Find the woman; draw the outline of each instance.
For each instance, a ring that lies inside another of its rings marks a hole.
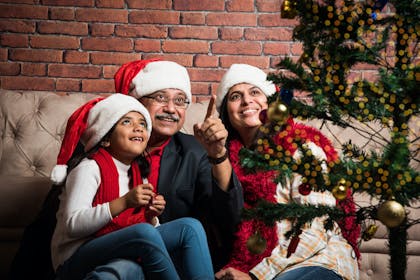
[[[341,229],[358,228],[354,223],[354,217],[349,217],[341,227],[336,224],[332,230],[325,231],[324,226],[325,217],[317,217],[311,224],[304,227],[298,239],[292,241],[284,236],[291,228],[291,222],[287,220],[278,221],[274,227],[270,227],[258,220],[250,221],[242,221],[239,225],[232,255],[228,264],[215,274],[217,279],[273,279],[277,280],[294,279],[359,279],[357,258],[359,254],[356,242],[359,233]],[[275,85],[267,79],[266,74],[258,68],[244,64],[233,64],[225,74],[222,79],[217,92],[216,106],[221,119],[229,133],[227,144],[229,155],[233,168],[242,184],[244,192],[245,207],[251,208],[261,199],[276,203],[288,203],[293,202],[303,204],[307,203],[334,206],[336,201],[333,195],[327,191],[322,193],[313,191],[306,195],[299,192],[299,185],[301,185],[301,176],[296,174],[288,181],[286,185],[276,184],[272,181],[274,175],[273,171],[258,171],[254,173],[246,173],[241,167],[238,154],[242,147],[250,148],[254,143],[257,134],[262,124],[259,117],[260,112],[268,108],[267,97],[275,93]],[[296,156],[296,148],[287,141],[289,137],[293,138],[301,132],[299,137],[303,138],[317,158],[324,159],[331,161],[337,159],[337,154],[328,139],[315,129],[295,122],[290,118],[284,126],[282,131],[274,136],[277,142]],[[266,240],[266,250],[260,254],[253,254],[246,247],[247,240],[257,233]],[[355,210],[351,200],[351,204],[346,204],[347,210]]]

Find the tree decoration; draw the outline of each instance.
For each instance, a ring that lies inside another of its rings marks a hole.
[[[261,254],[265,251],[267,246],[267,242],[261,235],[257,230],[255,233],[248,238],[246,245],[248,250],[253,254]]]
[[[296,1],[298,0],[284,0],[281,6],[281,16],[282,18],[291,19],[295,18],[297,14],[296,5],[297,4]]]
[[[289,112],[288,107],[286,104],[279,100],[276,101],[270,104],[267,110],[267,116],[269,121],[280,123],[278,124],[283,124],[285,123],[289,116]]]
[[[302,53],[299,59],[282,58],[277,66],[278,70],[267,77],[282,89],[304,93],[304,99],[296,95],[287,103],[276,94],[269,99],[269,108],[254,147],[240,151],[241,164],[250,170],[275,170],[278,175],[274,181],[284,183],[298,173],[302,179],[301,194],[308,190],[315,191],[332,191],[341,205],[346,202],[344,193],[355,194],[362,193],[372,197],[372,205],[358,207],[354,216],[343,211],[342,207],[323,208],[306,205],[261,203],[256,209],[244,211],[244,219],[259,219],[269,224],[282,219],[296,219],[293,227],[287,236],[293,239],[304,224],[316,217],[327,215],[326,230],[334,224],[352,218],[360,225],[379,219],[387,228],[390,260],[390,277],[394,280],[404,280],[407,260],[407,229],[420,223],[420,218],[406,216],[406,210],[420,199],[420,134],[419,130],[420,110],[420,67],[419,63],[420,5],[419,0],[322,0],[301,0],[297,1],[283,1],[281,8],[283,18],[296,18],[299,22],[293,31],[293,39],[302,43]],[[298,132],[290,139],[284,139],[290,149],[286,149],[276,141],[283,132],[288,133],[289,125],[286,116],[301,120],[321,120],[321,130],[336,127],[351,129],[367,142],[360,143],[334,135],[335,140],[341,144],[341,154],[338,160],[327,162],[315,158],[301,140]],[[378,226],[367,226],[362,238],[365,243],[372,237]],[[359,67],[370,68],[369,75],[359,75]],[[289,150],[298,150],[301,156],[295,159]],[[389,12],[383,13],[385,5],[389,6]],[[282,103],[287,107],[287,111],[279,108]],[[296,15],[285,13],[296,10]]]
[[[372,239],[378,228],[378,226],[374,224],[370,224],[364,232],[363,231],[362,237],[364,241],[368,241]]]
[[[377,210],[377,216],[380,221],[385,225],[390,228],[394,228],[398,226],[403,222],[406,217],[405,211],[404,207],[393,199],[384,202],[380,205],[379,206]]]
[[[335,198],[339,200],[342,200],[346,198],[348,189],[347,190],[346,181],[345,179],[340,179],[337,186],[335,186],[332,190],[332,192]]]

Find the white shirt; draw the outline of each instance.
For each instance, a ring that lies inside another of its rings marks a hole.
[[[51,245],[52,263],[55,270],[69,258],[85,242],[93,238],[93,234],[111,221],[112,217],[108,203],[99,204],[95,207],[92,207],[93,200],[101,183],[101,177],[99,167],[95,161],[90,159],[84,158],[68,175],[65,187],[60,197],[60,205],[57,214],[57,224],[52,239]],[[126,165],[119,161],[113,158],[115,164],[119,175],[119,196],[126,194],[129,190],[129,182],[128,171],[131,165]]]

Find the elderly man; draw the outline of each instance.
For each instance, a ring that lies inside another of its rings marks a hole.
[[[204,120],[200,125],[201,137],[206,139],[205,144],[201,145],[194,137],[180,132],[185,120],[186,111],[192,99],[190,80],[186,68],[174,62],[155,59],[134,61],[123,65],[116,73],[114,79],[117,92],[134,96],[148,109],[152,120],[153,129],[148,145],[148,151],[150,155],[151,171],[148,180],[155,188],[156,192],[164,196],[166,203],[165,211],[159,218],[161,223],[188,216],[198,218],[203,224],[207,233],[215,271],[225,264],[232,245],[232,236],[239,217],[239,213],[243,206],[242,188],[234,173],[227,155],[225,144],[227,136],[227,132],[220,120],[211,116],[215,109],[213,96]]]

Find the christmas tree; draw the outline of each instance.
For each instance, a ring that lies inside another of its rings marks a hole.
[[[405,278],[407,229],[420,222],[407,217],[406,209],[419,199],[420,193],[419,153],[420,147],[419,125],[420,83],[418,40],[420,33],[420,0],[361,1],[309,0],[290,1],[284,0],[282,4],[282,17],[300,20],[293,33],[293,39],[303,43],[303,53],[297,62],[289,58],[282,59],[278,65],[278,71],[269,74],[269,79],[283,89],[269,100],[269,107],[265,116],[260,116],[264,122],[254,149],[241,149],[241,164],[248,169],[278,170],[277,182],[283,182],[295,172],[303,176],[302,186],[299,190],[303,194],[313,191],[331,191],[338,201],[345,200],[348,194],[364,193],[377,199],[377,204],[358,208],[353,216],[362,227],[362,238],[365,243],[374,235],[377,226],[371,221],[378,220],[389,230],[390,278],[400,280]],[[358,134],[366,138],[369,145],[357,146],[349,139],[339,139],[342,144],[340,159],[328,164],[328,173],[322,172],[322,162],[313,157],[309,149],[296,137],[294,145],[300,150],[301,158],[295,159],[275,142],[276,134],[285,129],[287,117],[305,120],[319,120],[324,125],[332,125],[353,129]],[[257,208],[244,211],[244,219],[260,219],[270,224],[277,220],[299,217],[289,236],[298,234],[302,225],[319,216],[328,215],[326,229],[331,228],[333,222],[342,220],[348,214],[339,207],[326,207],[306,205],[280,205],[261,202]],[[353,74],[359,65],[370,65],[378,73],[369,79]],[[297,91],[306,98],[292,97]],[[383,12],[385,6],[388,12]]]

